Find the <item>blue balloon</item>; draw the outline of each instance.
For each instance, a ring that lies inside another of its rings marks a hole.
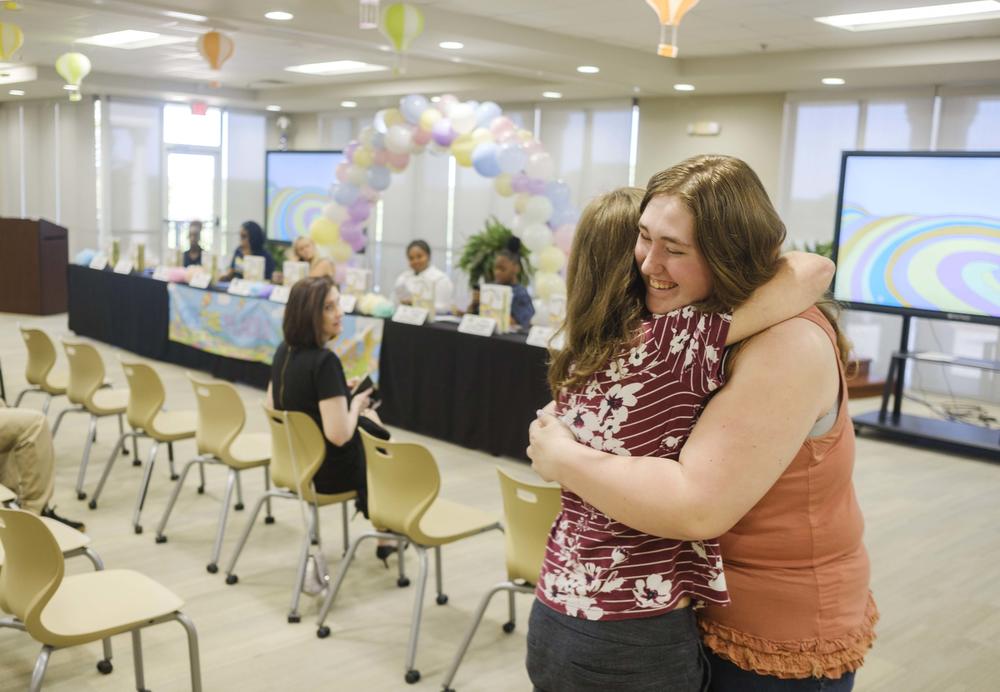
[[[379,132],[375,132],[373,136],[371,145],[373,149],[378,150],[385,149],[385,134]]]
[[[497,158],[502,172],[513,175],[523,170],[528,159],[528,155],[519,142],[511,141],[502,143],[498,148]]]
[[[387,167],[379,165],[374,165],[369,168],[367,175],[367,179],[369,186],[378,191],[382,191],[388,188],[391,182],[391,172]]]
[[[479,104],[476,109],[477,126],[488,128],[494,119],[502,114],[502,110],[500,106],[492,101],[488,101]]]
[[[568,185],[562,180],[548,181],[543,194],[552,202],[554,209],[558,210],[565,208],[570,204],[571,198],[571,191]]]
[[[336,202],[345,207],[350,206],[350,204],[356,200],[360,193],[359,187],[350,183],[342,183],[334,187],[333,196]]]
[[[472,161],[474,169],[482,176],[490,178],[495,177],[502,172],[497,157],[497,145],[491,141],[486,141],[477,145],[472,154]]]
[[[571,224],[575,225],[579,218],[579,212],[573,208],[568,206],[561,209],[554,210],[553,214],[548,221],[548,225],[554,229],[567,224]]]
[[[405,119],[412,124],[418,124],[422,114],[429,106],[428,100],[423,96],[419,94],[411,94],[400,99],[400,110]]]

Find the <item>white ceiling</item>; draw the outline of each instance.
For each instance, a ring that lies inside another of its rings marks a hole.
[[[31,98],[61,95],[61,81],[51,67],[59,54],[74,48],[90,56],[94,70],[84,83],[84,92],[180,99],[195,97],[257,108],[274,102],[291,111],[336,109],[343,98],[358,101],[362,106],[379,107],[409,92],[456,93],[463,97],[513,102],[538,100],[543,90],[557,90],[567,98],[607,98],[675,94],[671,85],[680,81],[695,83],[699,94],[766,92],[818,89],[821,76],[838,76],[860,88],[1000,81],[1000,20],[870,32],[848,32],[817,23],[812,17],[940,2],[944,0],[702,0],[685,18],[680,28],[680,59],[670,60],[655,55],[660,26],[645,0],[410,0],[425,12],[426,27],[403,62],[404,70],[339,77],[320,77],[286,72],[285,66],[349,58],[394,67],[398,61],[379,32],[358,29],[358,0],[182,0],[179,4],[142,0],[23,0],[23,11],[0,11],[0,21],[19,24],[26,36],[17,61],[38,67],[38,81],[15,85]],[[147,30],[187,38],[183,43],[137,50],[74,45],[76,39],[123,29]],[[235,40],[235,55],[213,76],[194,46],[196,37],[210,28],[221,30]],[[168,18],[167,9],[210,16],[208,23]],[[292,22],[266,20],[263,13],[277,8],[295,13]],[[445,51],[436,45],[447,39],[466,43],[462,51]],[[581,64],[599,65],[600,75],[579,75],[574,69]],[[9,85],[2,84],[0,100],[11,100]],[[215,79],[222,88],[208,86]]]

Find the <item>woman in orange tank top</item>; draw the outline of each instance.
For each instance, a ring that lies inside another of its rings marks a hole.
[[[871,643],[878,614],[869,590],[869,563],[862,540],[863,522],[851,479],[854,457],[853,428],[847,416],[843,361],[847,347],[834,322],[817,308],[751,337],[727,354],[728,381],[705,407],[677,462],[612,455],[579,445],[554,417],[542,415],[532,426],[529,454],[539,475],[557,482],[620,523],[653,535],[690,540],[720,539],[731,605],[704,608],[699,619],[713,675],[710,689],[728,692],[823,690],[848,691]],[[697,286],[696,307],[722,311],[739,306],[766,276],[769,257],[733,256],[725,214],[747,214],[769,224],[781,224],[756,176],[743,161],[723,156],[700,156],[685,161],[651,180],[645,197],[681,200],[695,218],[696,242],[707,263],[701,275],[673,276],[668,262],[651,273],[665,292]]]

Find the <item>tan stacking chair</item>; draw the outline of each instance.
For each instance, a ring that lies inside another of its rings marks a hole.
[[[87,497],[83,489],[92,444],[96,438],[96,426],[99,418],[117,415],[120,434],[124,434],[123,417],[127,407],[129,395],[128,389],[114,389],[104,388],[105,370],[102,358],[96,349],[91,345],[79,340],[63,339],[63,343],[69,362],[69,379],[67,387],[67,396],[73,406],[61,411],[54,427],[54,435],[65,413],[74,412],[89,413],[90,423],[82,457],[76,485],[77,499],[82,500]]]
[[[160,444],[169,444],[181,440],[194,438],[197,416],[194,410],[168,411],[164,410],[165,391],[160,377],[150,365],[138,362],[121,361],[129,385],[127,411],[128,422],[133,430],[122,432],[106,464],[94,494],[88,505],[92,510],[97,508],[99,499],[118,454],[129,437],[136,439],[140,437],[152,439],[152,443],[142,482],[139,489],[133,515],[133,529],[136,534],[142,534],[141,515]],[[173,470],[171,458],[171,479],[178,478]]]
[[[303,412],[270,410],[264,407],[271,431],[271,456],[270,467],[272,480],[276,488],[268,490],[257,502],[226,570],[226,583],[232,585],[238,583],[238,577],[234,572],[237,561],[252,529],[263,503],[270,498],[296,499],[303,503],[305,531],[299,558],[296,578],[288,618],[288,623],[299,623],[301,618],[298,610],[311,544],[319,546],[315,556],[321,579],[325,579],[327,572],[320,537],[318,507],[341,503],[343,539],[345,552],[349,542],[348,502],[357,496],[354,491],[335,494],[322,494],[315,491],[312,480],[325,459],[326,451],[325,438],[313,419]]]
[[[440,477],[436,462],[430,452],[423,445],[379,440],[361,431],[366,455],[369,511],[370,519],[376,530],[362,535],[354,540],[321,609],[317,633],[320,638],[328,637],[331,631],[324,623],[360,543],[369,538],[391,539],[400,543],[399,559],[401,568],[405,544],[413,544],[420,562],[418,582],[413,609],[404,681],[411,684],[420,680],[420,672],[414,667],[424,597],[428,575],[428,549],[434,549],[436,568],[437,604],[447,604],[447,597],[443,592],[441,546],[491,530],[502,530],[495,517],[483,511],[438,497]],[[405,577],[400,578],[401,585],[406,585]]]
[[[51,533],[55,539],[64,559],[79,556],[87,557],[94,566],[96,571],[104,570],[103,562],[97,553],[90,548],[90,539],[87,535],[53,519],[41,517],[41,520]],[[109,637],[102,640],[104,658],[98,661],[96,669],[103,674],[109,674],[113,671],[111,643]],[[0,617],[0,628],[5,627],[26,631],[24,623],[15,616]],[[0,505],[13,499],[13,493],[4,487],[0,485]],[[0,543],[0,569],[2,569],[5,557],[4,546]],[[0,592],[0,611],[3,607],[3,596]],[[10,493],[11,497],[7,497],[4,491]]]
[[[68,372],[63,368],[56,367],[57,355],[55,347],[50,337],[41,329],[26,328],[18,324],[19,329],[26,345],[28,356],[24,375],[30,386],[20,392],[13,407],[18,407],[26,394],[37,392],[45,396],[42,412],[47,414],[53,397],[67,394]]]
[[[140,630],[145,627],[173,620],[179,621],[187,632],[192,686],[193,692],[202,692],[197,634],[193,624],[180,610],[184,602],[169,590],[142,574],[129,570],[108,570],[65,577],[63,556],[55,539],[38,517],[20,510],[0,509],[0,540],[6,551],[6,563],[0,574],[0,594],[5,608],[23,622],[27,632],[43,646],[36,662],[29,689],[33,692],[40,691],[51,653],[56,649],[84,644],[127,632],[132,634],[136,686],[140,691],[145,689]]]
[[[200,379],[188,373],[197,399],[198,409],[196,440],[198,455],[184,466],[157,529],[156,543],[165,543],[167,539],[164,530],[190,468],[197,463],[201,478],[198,494],[205,492],[204,469],[206,464],[228,467],[228,478],[210,561],[206,567],[208,572],[216,574],[234,487],[237,493],[236,511],[244,509],[240,475],[242,471],[255,468],[263,468],[266,491],[270,490],[270,477],[268,465],[271,445],[270,435],[266,433],[242,433],[246,417],[241,398],[235,387],[227,383]],[[270,499],[268,497],[265,523],[273,523]]]
[[[496,584],[484,594],[463,641],[443,682],[443,692],[455,692],[450,686],[487,608],[494,595],[502,590],[508,593],[509,620],[501,628],[508,634],[514,631],[516,622],[515,593],[533,594],[544,559],[547,540],[552,525],[561,509],[561,489],[557,486],[529,483],[517,479],[497,467],[503,501],[506,529],[505,549],[508,580]]]

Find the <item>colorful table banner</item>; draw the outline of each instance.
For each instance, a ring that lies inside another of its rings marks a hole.
[[[214,354],[249,361],[270,363],[275,351],[282,340],[283,305],[265,300],[236,296],[193,288],[172,282],[168,287],[169,303],[169,339]]]

